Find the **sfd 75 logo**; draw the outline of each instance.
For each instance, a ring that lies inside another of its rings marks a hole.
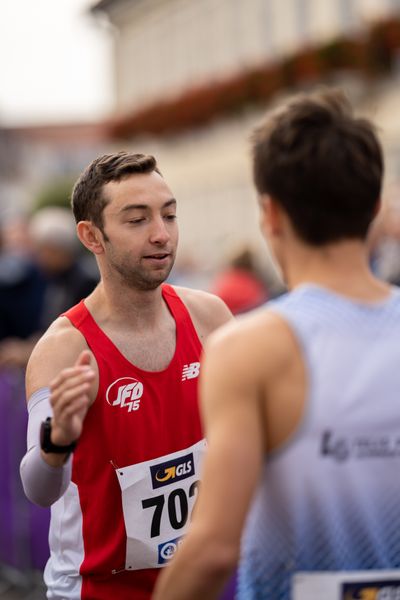
[[[106,401],[112,406],[117,406],[121,408],[126,408],[128,412],[137,411],[140,406],[140,400],[143,394],[143,384],[134,378],[128,377],[123,377],[113,382],[108,388],[106,394]]]

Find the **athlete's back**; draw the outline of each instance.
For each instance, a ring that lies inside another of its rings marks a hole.
[[[384,164],[382,149],[371,122],[355,116],[343,95],[329,91],[297,96],[270,113],[253,135],[253,174],[259,202],[261,228],[289,290],[287,296],[215,333],[205,348],[201,393],[208,446],[201,489],[192,528],[180,550],[158,584],[157,600],[214,599],[240,555],[238,600],[377,600],[400,598],[400,477],[400,408],[398,400],[400,385],[400,292],[376,278],[369,268],[368,230],[379,209]],[[207,555],[197,558],[206,547]]]
[[[305,412],[294,436],[281,448],[266,458],[262,476],[248,519],[242,546],[242,560],[239,581],[239,598],[278,600],[312,598],[337,600],[339,588],[347,582],[349,586],[364,581],[360,573],[350,577],[316,577],[316,572],[359,571],[400,568],[400,477],[400,429],[398,415],[400,380],[400,291],[394,288],[389,299],[384,302],[370,304],[352,301],[318,286],[304,285],[270,305],[271,309],[286,321],[297,339],[306,368],[307,384]],[[368,573],[367,581],[374,581],[379,574]]]

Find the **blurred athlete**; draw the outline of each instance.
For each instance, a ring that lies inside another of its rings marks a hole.
[[[240,555],[238,598],[245,600],[328,600],[394,597],[400,594],[400,401],[400,291],[376,279],[370,272],[365,239],[370,224],[378,210],[383,170],[382,150],[370,122],[354,117],[348,103],[337,91],[297,97],[273,113],[254,134],[253,159],[255,183],[259,197],[262,230],[273,251],[291,293],[214,334],[207,345],[201,390],[209,445],[200,495],[189,533],[156,587],[156,600],[215,599]]]
[[[43,506],[52,505],[50,533],[50,558],[45,571],[49,599],[148,599],[160,568],[166,564],[186,529],[197,493],[199,470],[205,444],[198,415],[197,386],[202,345],[209,333],[231,317],[222,300],[203,292],[164,285],[174,262],[178,238],[176,201],[151,156],[121,152],[96,158],[82,174],[74,187],[72,201],[79,240],[96,256],[102,281],[89,296],[55,321],[38,343],[28,364],[26,384],[29,410],[28,451],[21,464],[21,475],[26,494],[34,502]]]

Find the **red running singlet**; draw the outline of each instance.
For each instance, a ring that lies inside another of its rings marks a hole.
[[[129,362],[99,327],[82,301],[64,314],[83,335],[95,357],[99,368],[99,388],[97,396],[86,417],[82,434],[73,456],[72,481],[66,493],[54,506],[50,538],[52,556],[46,569],[51,598],[78,598],[94,600],[140,600],[150,598],[160,568],[169,560],[186,530],[197,494],[199,465],[204,451],[197,399],[197,385],[200,365],[199,360],[202,347],[187,309],[172,287],[165,284],[162,288],[162,295],[176,323],[176,346],[174,355],[167,369],[157,372],[144,371]],[[81,530],[82,541],[71,533],[74,528]],[[60,557],[64,553],[65,561]]]

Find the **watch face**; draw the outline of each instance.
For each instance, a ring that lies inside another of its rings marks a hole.
[[[51,421],[48,417],[45,421],[41,423],[40,438],[40,442],[41,448],[44,452],[48,451],[47,449],[49,444],[51,441],[50,435],[51,433]]]
[[[59,446],[52,443],[51,438],[51,419],[49,416],[45,421],[41,423],[40,440],[41,449],[46,453],[65,454],[70,453],[74,450],[76,446],[76,441],[67,446]]]

